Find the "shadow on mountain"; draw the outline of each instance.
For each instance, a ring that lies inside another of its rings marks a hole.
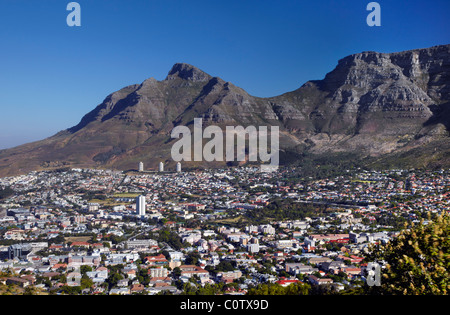
[[[439,105],[433,105],[429,107],[433,114],[433,115],[429,120],[424,123],[424,126],[430,126],[438,124],[443,124],[450,133],[450,102]]]

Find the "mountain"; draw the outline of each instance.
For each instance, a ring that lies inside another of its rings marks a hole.
[[[128,86],[107,96],[103,102],[81,119],[80,123],[47,139],[0,151],[0,177],[36,170],[66,167],[99,167],[125,170],[136,168],[139,161],[144,161],[146,168],[156,167],[160,160],[172,164],[170,150],[176,139],[171,139],[170,132],[177,125],[192,126],[193,118],[203,118],[204,125],[279,126],[282,156],[294,161],[307,154],[315,156],[332,156],[341,153],[360,158],[370,158],[371,163],[394,166],[421,167],[450,167],[450,44],[423,49],[419,49],[396,53],[365,52],[352,55],[339,60],[337,66],[321,80],[309,81],[296,90],[275,97],[263,98],[252,96],[242,89],[218,77],[214,77],[191,65],[180,63],[174,65],[165,79],[160,81],[150,78],[139,84]]]

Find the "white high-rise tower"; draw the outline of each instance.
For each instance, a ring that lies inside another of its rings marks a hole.
[[[164,172],[164,164],[165,163],[161,162],[159,164],[159,172]]]
[[[141,195],[136,198],[136,214],[140,216],[144,216],[146,211],[146,201],[145,196]]]
[[[139,172],[143,172],[144,170],[144,166],[143,162],[139,162],[139,164],[138,168]]]
[[[181,164],[179,161],[176,166],[176,170],[177,172],[181,172]]]

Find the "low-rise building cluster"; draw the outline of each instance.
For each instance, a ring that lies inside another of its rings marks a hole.
[[[33,172],[27,175],[0,178],[0,189],[14,192],[0,201],[0,257],[1,283],[34,288],[42,292],[92,294],[183,294],[188,287],[217,286],[223,293],[244,294],[251,288],[263,283],[277,283],[283,287],[298,282],[316,286],[327,286],[337,291],[361,285],[365,278],[367,263],[364,259],[372,244],[385,244],[398,235],[403,222],[418,222],[431,214],[449,210],[449,171],[422,172],[415,170],[368,171],[348,172],[347,176],[321,179],[297,178],[295,170],[285,169],[272,173],[262,173],[256,168],[235,168],[231,169],[169,173],[140,173],[85,169]],[[326,212],[296,218],[268,219],[264,222],[252,221],[252,215],[282,200],[291,204],[327,208]],[[144,200],[144,209],[136,207],[140,195]]]

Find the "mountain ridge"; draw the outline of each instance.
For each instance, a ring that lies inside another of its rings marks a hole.
[[[281,134],[281,150],[300,156],[305,153],[323,155],[344,152],[355,152],[362,156],[381,158],[385,156],[399,154],[437,143],[448,143],[450,126],[450,44],[394,53],[364,52],[347,56],[339,60],[336,67],[321,80],[308,81],[297,89],[277,96],[263,98],[250,95],[245,90],[186,63],[175,63],[165,79],[160,81],[150,77],[139,84],[130,85],[108,95],[104,101],[83,117],[78,124],[44,140],[0,151],[0,176],[22,173],[32,170],[62,167],[105,167],[124,170],[135,168],[139,160],[154,168],[161,161],[171,164],[170,147],[173,143],[169,132],[177,125],[191,125],[194,118],[202,118],[205,125],[279,126]],[[442,166],[449,166],[447,159],[441,158]],[[440,164],[433,158],[433,164]]]

